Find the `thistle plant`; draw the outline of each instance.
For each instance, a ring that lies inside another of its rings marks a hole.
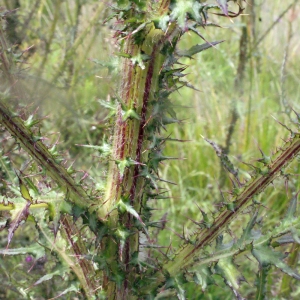
[[[258,197],[278,176],[287,179],[294,175],[285,172],[290,163],[297,158],[300,148],[300,136],[298,132],[300,117],[295,111],[294,130],[285,125],[290,132],[290,136],[270,158],[261,151],[262,157],[254,164],[246,163],[250,168],[248,181],[243,180],[225,152],[213,141],[206,139],[213,147],[232,182],[233,188],[229,197],[224,197],[216,212],[210,214],[201,209],[201,198],[198,203],[203,219],[193,221],[198,229],[192,234],[178,234],[182,239],[182,244],[177,250],[170,246],[165,248],[155,242],[161,231],[165,230],[166,219],[155,220],[152,216],[156,200],[169,198],[161,185],[169,181],[160,176],[160,164],[177,158],[164,155],[165,144],[183,142],[172,137],[168,132],[168,125],[182,122],[177,117],[177,107],[172,102],[172,94],[183,88],[195,88],[184,78],[187,67],[183,62],[185,58],[190,58],[205,50],[215,47],[223,41],[206,41],[203,28],[218,25],[210,21],[211,13],[227,18],[239,17],[243,10],[244,2],[232,1],[233,12],[225,0],[210,4],[194,0],[128,1],[114,1],[111,6],[111,14],[103,22],[114,26],[115,38],[119,44],[117,55],[120,59],[120,75],[119,88],[110,101],[100,101],[103,106],[110,109],[113,127],[111,135],[111,146],[97,144],[81,145],[101,152],[108,165],[105,189],[97,189],[97,180],[92,178],[87,184],[58,151],[57,146],[46,141],[45,135],[41,134],[42,122],[30,110],[13,104],[23,99],[22,88],[18,83],[18,57],[8,45],[4,30],[1,28],[1,76],[4,83],[0,104],[0,121],[2,132],[1,170],[3,174],[0,209],[3,213],[2,229],[7,229],[7,248],[0,250],[2,255],[18,255],[30,253],[37,259],[47,254],[55,256],[57,266],[27,288],[16,287],[18,293],[24,298],[30,298],[30,291],[36,286],[56,276],[63,276],[73,282],[60,295],[75,292],[80,293],[84,299],[181,299],[185,299],[189,283],[200,287],[199,293],[204,293],[208,286],[216,284],[213,275],[219,275],[237,299],[244,299],[241,282],[246,279],[237,261],[242,257],[249,257],[257,262],[254,299],[266,299],[267,276],[271,276],[270,267],[274,266],[293,278],[300,279],[300,275],[285,262],[281,245],[298,243],[299,219],[297,212],[297,192],[291,199],[285,215],[278,226],[265,230],[260,213],[263,206]],[[11,248],[15,235],[24,222],[35,225],[36,237],[30,246],[19,248]],[[178,44],[182,37],[191,32],[199,36],[204,42],[180,51]],[[242,230],[236,229],[234,221],[240,217],[246,220]],[[67,66],[66,60],[54,80]],[[3,19],[12,12],[7,11],[2,14]]]

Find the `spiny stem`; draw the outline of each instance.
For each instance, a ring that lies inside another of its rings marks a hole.
[[[279,151],[274,161],[267,166],[262,174],[258,174],[251,182],[244,187],[240,194],[236,196],[233,202],[234,210],[227,210],[221,213],[212,225],[211,227],[203,230],[197,236],[195,245],[188,245],[179,252],[176,256],[176,260],[167,262],[163,268],[168,271],[171,276],[174,276],[180,269],[184,268],[193,263],[193,259],[201,250],[205,246],[209,244],[226,229],[228,225],[232,222],[251,201],[255,195],[260,193],[279,175],[281,170],[290,163],[291,163],[300,151],[300,134],[295,134],[286,144],[283,149]]]
[[[10,111],[3,102],[4,100],[0,98],[0,121],[1,123],[24,149],[39,165],[43,167],[45,171],[60,187],[62,191],[69,195],[71,201],[72,201],[81,207],[86,207],[91,200],[83,188],[75,182],[75,181],[63,166],[57,162],[49,150],[41,140],[36,140],[36,139],[32,131],[24,125],[24,121],[19,117],[10,112]]]
[[[30,129],[25,126],[23,120],[19,117],[12,114],[4,104],[2,99],[0,99],[0,122],[24,149],[39,165],[43,167],[46,172],[60,187],[65,193],[69,195],[72,201],[81,207],[86,207],[90,201],[90,200],[84,189],[79,185],[74,180],[64,167],[55,161],[55,159],[46,146],[39,140],[36,141],[33,134]],[[79,259],[80,270],[79,273],[84,275],[85,282],[82,282],[81,274],[79,278],[87,295],[88,299],[91,299],[90,295],[95,288],[95,281],[92,279],[95,272],[92,264],[88,261],[80,258],[87,253],[87,249],[81,239],[80,233],[70,219],[70,217],[66,217],[63,221],[63,232],[69,242],[73,245],[72,250]],[[76,236],[76,242],[74,242],[72,238]]]

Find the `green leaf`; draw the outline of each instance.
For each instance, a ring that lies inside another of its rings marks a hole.
[[[143,70],[145,69],[145,65],[144,62],[148,61],[150,58],[151,57],[145,54],[139,53],[138,54],[130,59],[134,65],[136,64]]]
[[[15,208],[15,204],[13,203],[7,202],[9,203],[0,203],[0,211],[7,211],[14,210]]]
[[[34,255],[36,259],[38,259],[44,256],[45,256],[45,249],[38,244],[36,243],[27,247],[18,248],[12,249],[0,249],[0,254],[5,255],[20,255],[29,254],[29,253]]]
[[[190,49],[186,50],[181,50],[177,51],[178,56],[187,57],[191,58],[194,55],[212,47],[225,41],[226,40],[220,40],[222,41],[209,42],[199,45],[200,44],[192,46]]]
[[[170,20],[170,16],[169,15],[165,15],[161,17],[158,22],[158,27],[161,28],[165,33],[168,27],[168,24]]]
[[[269,247],[267,245],[263,245],[253,249],[252,252],[253,256],[255,257],[262,267],[273,265],[280,269],[283,272],[296,279],[300,280],[300,275],[297,273],[285,263],[283,261],[285,255],[279,252],[274,251]]]
[[[56,297],[49,299],[50,300],[58,299],[60,297],[70,292],[74,292],[79,293],[80,291],[79,283],[77,282],[75,283],[71,283],[69,287],[63,291],[59,293]],[[75,297],[74,299],[76,299]]]
[[[188,17],[195,21],[199,24],[202,24],[202,18],[200,12],[200,11],[203,6],[202,4],[193,0],[179,0],[177,1],[176,1],[175,5],[171,6],[172,12],[170,16],[171,20],[177,20],[178,25],[183,29],[185,29],[187,23],[187,19]]]
[[[187,299],[185,297],[185,291],[177,277],[176,277],[174,281],[175,281],[175,287],[177,292],[177,296],[179,300],[183,300]]]
[[[127,168],[133,165],[141,165],[141,163],[135,161],[128,157],[129,158],[123,159],[125,160],[120,160],[116,161],[117,166],[118,166],[120,173],[121,176],[123,177],[126,167]]]
[[[134,119],[139,120],[141,119],[139,115],[138,115],[134,109],[128,109],[128,110],[121,112],[123,113],[122,120],[125,121],[128,119]]]
[[[29,128],[30,128],[35,125],[39,123],[41,121],[39,120],[34,120],[33,117],[35,115],[30,115],[26,121],[24,123],[25,126]]]
[[[161,150],[157,150],[149,153],[149,156],[148,167],[151,168],[157,172],[159,164],[163,161],[166,160],[177,160],[180,158],[172,157],[165,156],[163,155]]]
[[[184,274],[181,274],[173,278],[169,278],[167,279],[165,288],[167,289],[172,288],[176,289],[178,299],[183,300],[185,300],[185,291],[182,285],[182,284],[186,282],[186,280],[183,275]]]
[[[205,291],[209,285],[215,284],[215,282],[212,276],[213,274],[211,270],[211,269],[206,266],[200,266],[196,268],[196,271],[194,271],[193,280],[197,285],[201,286],[203,292],[204,291]]]
[[[108,101],[100,99],[98,101],[101,105],[102,106],[110,110],[111,111],[110,115],[112,116],[115,115],[117,109],[116,104],[115,102]]]
[[[200,210],[203,217],[203,221],[202,222],[205,228],[210,228],[212,223],[209,219],[207,212],[206,214],[201,208]]]
[[[20,191],[23,198],[28,201],[32,203],[33,201],[33,200],[30,194],[28,189],[21,178],[17,175],[19,182]]]
[[[53,222],[53,226],[54,236],[56,237],[60,224],[61,212],[61,211],[60,207],[62,203],[66,201],[54,201],[56,202],[49,202],[48,204],[49,220]],[[67,205],[69,205],[68,202]],[[63,209],[64,211],[64,206]],[[71,213],[71,208],[70,211]]]
[[[103,62],[96,59],[89,59],[96,64],[106,68],[108,69],[108,74],[117,73],[119,65],[119,60],[121,60],[117,57],[114,57],[110,59],[111,60],[107,62]]]
[[[216,269],[219,274],[224,278],[225,282],[229,287],[235,291],[239,289],[240,283],[244,278],[234,264],[232,258],[228,257],[229,258],[220,259],[217,264]]]
[[[137,219],[138,219],[140,223],[144,226],[146,226],[145,225],[141,218],[134,208],[129,204],[121,199],[118,203],[117,206],[118,210],[122,213],[124,213],[126,212],[132,215]]]
[[[36,285],[37,285],[43,282],[47,281],[51,279],[55,276],[58,275],[58,276],[62,276],[62,277],[64,276],[66,272],[70,271],[69,267],[61,267],[57,269],[54,272],[50,273],[47,274],[43,276],[33,284]]]
[[[236,244],[237,244],[239,248],[242,248],[244,246],[245,242],[250,241],[248,240],[252,238],[252,230],[256,222],[256,221],[258,214],[258,210],[256,210],[252,216],[246,227],[243,231],[243,233],[241,237]]]
[[[110,155],[111,153],[111,148],[110,144],[109,144],[104,141],[103,142],[101,146],[94,145],[90,145],[76,144],[76,145],[81,147],[90,148],[98,151],[105,157]]]
[[[255,298],[255,300],[262,300],[266,299],[266,290],[267,278],[270,268],[270,266],[260,266],[260,269],[257,275],[256,281],[255,283],[257,288]]]
[[[297,208],[297,204],[299,192],[295,194],[292,198],[289,204],[289,206],[286,213],[285,218],[288,221],[292,220],[291,219],[296,217]]]

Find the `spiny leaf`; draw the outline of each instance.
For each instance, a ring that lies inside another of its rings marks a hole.
[[[11,163],[9,157],[7,155],[3,155],[3,153],[1,149],[0,152],[0,168],[3,173],[4,173],[2,179],[9,178],[13,182],[14,174],[11,167]],[[2,182],[3,184],[3,181]]]
[[[64,277],[65,273],[69,271],[70,271],[69,267],[59,267],[54,271],[43,276],[38,280],[34,283],[34,287],[35,286],[43,282],[47,281],[51,279],[55,276],[57,275],[63,277]]]
[[[262,149],[259,148],[259,150],[262,156],[262,158],[257,160],[258,161],[263,164],[266,165],[270,163],[271,162],[271,158],[268,156],[266,156],[262,150]]]
[[[61,211],[60,206],[62,202],[66,202],[64,201],[59,201],[61,202],[55,201],[56,202],[52,202],[48,203],[49,220],[53,222],[53,226],[54,236],[56,237],[60,225]],[[69,204],[70,203],[66,204],[69,205]],[[68,210],[71,211],[71,210],[72,209]]]
[[[227,155],[221,147],[214,142],[210,140],[203,137],[203,139],[209,143],[214,149],[217,155],[220,159],[222,164],[227,171],[233,175],[239,184],[240,184],[238,177],[239,170],[235,168],[231,161],[230,160]]]
[[[133,57],[131,57],[131,60],[133,64],[137,64],[143,71],[145,69],[145,65],[144,62],[148,61],[150,58],[151,57],[143,53],[139,53],[139,54]]]
[[[41,247],[38,243],[26,247],[11,249],[5,249],[1,250],[0,248],[0,254],[7,255],[20,255],[29,254],[29,253],[34,255],[36,259],[38,259],[44,256],[45,256],[45,248]]]
[[[122,52],[116,52],[115,55],[126,58],[131,58],[132,56],[130,54]]]
[[[209,285],[215,284],[215,282],[212,276],[213,274],[210,268],[206,266],[203,265],[203,266],[196,267],[198,268],[194,271],[193,279],[196,284],[201,286],[203,292],[204,291],[205,291]]]
[[[135,110],[136,109],[128,109],[128,110],[121,112],[123,113],[122,120],[125,121],[128,119],[132,119],[131,120],[133,119],[140,120],[140,117]]]
[[[25,126],[29,128],[30,128],[35,125],[39,123],[41,121],[39,120],[35,120],[33,119],[34,115],[31,114],[28,118],[24,123]]]
[[[58,299],[60,297],[70,292],[76,292],[76,293],[80,292],[80,290],[79,283],[78,282],[72,283],[71,283],[69,287],[63,291],[59,293],[56,297],[48,299],[51,300]],[[102,299],[101,297],[100,299]]]
[[[261,264],[260,269],[257,275],[256,282],[255,281],[257,289],[256,291],[255,300],[262,300],[266,299],[266,288],[267,278],[270,268],[270,266],[262,266]]]
[[[197,22],[197,23],[202,25],[202,18],[200,12],[201,9],[203,5],[201,3],[191,0],[178,0],[172,7],[171,5],[172,11],[172,12],[170,16],[171,20],[177,20],[178,24],[182,29],[187,29],[185,28],[186,26],[188,17]]]
[[[23,198],[28,201],[32,203],[33,201],[33,200],[30,194],[28,189],[21,178],[17,175],[19,182],[20,191]]]
[[[285,216],[285,219],[290,220],[292,218],[296,217],[297,208],[297,204],[299,192],[297,192],[292,198],[289,204],[289,206]]]
[[[152,174],[151,173],[148,168],[149,167],[143,166],[141,169],[139,176],[143,177],[148,180],[149,180],[151,185],[157,190],[158,190],[158,188],[157,181],[159,179]]]
[[[175,278],[175,281],[176,285],[175,285],[177,293],[177,296],[179,300],[183,300],[187,299],[185,297],[185,290],[182,286],[177,278]]]
[[[221,16],[226,16],[231,18],[235,18],[239,16],[243,11],[244,9],[241,4],[242,0],[234,0],[232,1],[237,2],[239,9],[237,13],[233,12],[228,10],[228,6],[226,2],[231,1],[229,0],[216,0],[219,4],[218,8],[221,9],[223,13],[213,13],[213,14]]]
[[[205,228],[210,228],[212,223],[209,219],[207,212],[206,214],[201,208],[200,210],[203,217],[203,221],[200,223],[204,223],[203,224]]]
[[[16,213],[14,218],[12,222],[10,223],[8,231],[8,241],[7,248],[8,248],[11,241],[15,232],[22,222],[26,220],[29,215],[29,208],[31,204],[31,202],[27,202],[26,205],[19,209]],[[17,210],[17,208],[15,209]]]
[[[149,160],[148,167],[151,168],[156,171],[158,169],[159,163],[165,160],[179,160],[179,158],[173,157],[171,157],[163,156],[162,151],[158,150],[160,151],[154,151],[149,153]]]
[[[228,16],[228,7],[227,0],[216,0],[219,5],[219,6],[225,15]]]
[[[233,259],[229,257],[229,258],[220,259],[217,264],[216,270],[224,279],[226,284],[233,290],[235,290],[235,291],[239,289],[240,283],[244,278],[239,271],[233,262]]]
[[[243,247],[244,243],[251,238],[251,232],[256,222],[256,221],[258,214],[258,210],[256,210],[252,216],[246,227],[243,232],[242,236],[241,237],[238,241],[237,244],[240,246],[238,247]]]
[[[181,274],[173,278],[168,278],[168,280],[166,282],[166,288],[175,288],[177,293],[177,296],[179,300],[185,300],[185,291],[182,285],[185,281],[186,282],[185,278]]]
[[[129,204],[125,201],[124,202],[121,198],[117,205],[118,210],[122,213],[123,213],[127,212],[134,216],[135,218],[139,220],[142,225],[145,226],[145,225],[141,218],[134,208]]]
[[[195,33],[197,35],[206,42],[208,43],[208,42],[204,37],[195,27],[190,25],[189,27],[188,25],[188,29]]]
[[[98,101],[101,105],[102,106],[114,112],[115,114],[117,107],[116,109],[116,104],[113,102],[100,99]]]
[[[123,160],[120,160],[116,161],[116,163],[119,169],[121,177],[123,177],[126,167],[127,168],[133,165],[142,165],[142,164],[136,161],[135,161],[129,157]]]
[[[159,18],[157,26],[163,30],[165,33],[168,27],[168,24],[170,20],[170,16],[169,15],[165,15]]]
[[[90,145],[76,144],[76,146],[82,146],[80,147],[90,148],[96,150],[98,150],[101,154],[101,155],[105,157],[110,155],[111,153],[111,147],[108,143],[107,144],[104,140],[101,146],[94,145]]]
[[[294,277],[296,279],[300,280],[300,275],[296,273],[293,269],[283,262],[284,255],[282,253],[273,251],[271,248],[266,245],[262,245],[257,247],[252,250],[253,255],[263,267],[266,266],[273,265],[280,269],[282,271],[290,276]]]
[[[115,73],[118,71],[119,59],[118,57],[113,57],[109,59],[111,60],[107,62],[103,62],[96,59],[90,59],[90,61],[94,62],[94,63],[99,65],[108,69],[108,73],[110,74]]]
[[[199,45],[200,44],[192,46],[190,49],[186,50],[181,50],[177,51],[177,55],[185,57],[189,57],[190,58],[194,55],[212,47],[225,41],[226,40],[220,40],[222,41],[209,42]]]

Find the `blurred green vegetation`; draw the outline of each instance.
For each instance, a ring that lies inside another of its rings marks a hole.
[[[224,177],[219,160],[213,149],[201,136],[212,140],[225,148],[234,108],[237,116],[228,154],[235,166],[239,167],[245,180],[249,177],[246,172],[250,169],[241,162],[252,162],[260,157],[259,148],[267,155],[271,155],[288,135],[288,131],[274,120],[272,116],[291,127],[290,106],[299,111],[300,86],[299,51],[299,5],[289,6],[294,1],[265,0],[251,0],[244,16],[234,19],[224,18],[217,21],[223,28],[209,27],[201,32],[208,41],[226,40],[219,45],[198,55],[193,59],[181,60],[190,66],[187,70],[187,79],[198,91],[186,88],[181,89],[173,96],[181,123],[170,126],[169,131],[175,139],[189,140],[183,143],[166,143],[166,156],[176,156],[183,159],[166,163],[161,167],[161,177],[177,184],[166,185],[170,198],[153,204],[157,209],[153,218],[161,218],[167,212],[168,230],[160,233],[160,244],[176,246],[181,242],[176,233],[192,234],[195,226],[190,219],[201,220],[201,211],[215,211],[217,206],[222,200],[221,189],[226,197],[226,192],[232,189],[232,184],[228,176]],[[101,145],[103,140],[109,142],[112,134],[112,125],[105,117],[110,113],[98,102],[115,96],[118,84],[118,77],[122,76],[115,53],[118,49],[110,21],[103,23],[109,15],[109,3],[90,0],[6,0],[0,0],[0,7],[18,10],[6,20],[6,35],[17,52],[23,52],[18,77],[24,90],[23,106],[42,117],[47,116],[40,130],[52,143],[57,140],[59,148],[78,170],[86,170],[103,189],[106,171],[106,162],[90,149],[78,146],[82,144]],[[22,295],[17,295],[12,284],[24,282],[24,289],[28,288],[28,281],[32,284],[42,275],[57,267],[50,251],[46,261],[39,270],[37,261],[31,266],[28,256],[17,258],[0,257],[1,277],[0,299],[22,299]],[[284,179],[276,181],[259,198],[265,208],[262,213],[265,228],[276,225],[291,194],[299,190],[300,183],[297,175],[288,181],[288,189]],[[57,292],[65,288],[60,280],[54,277],[49,282],[45,282],[33,292],[33,299],[47,299],[55,296]],[[213,286],[205,294],[192,290],[186,294],[188,299],[231,299],[232,295],[229,291]],[[26,225],[14,238],[12,248],[27,245],[31,239],[30,226]],[[244,27],[247,34],[247,58],[242,62],[245,68],[243,78],[238,68],[241,49],[240,41]],[[190,33],[180,41],[180,48],[185,49],[204,42],[198,37]],[[253,284],[255,277],[251,260],[239,263],[248,269],[247,281]],[[277,272],[269,283],[269,290],[276,291],[283,275]],[[292,282],[289,299],[298,299],[300,292],[300,287]],[[248,217],[241,216],[231,228],[238,230]],[[290,168],[291,173],[299,174],[299,165],[296,161]],[[21,271],[21,280],[16,274],[7,274],[4,269]],[[6,236],[1,232],[1,248],[6,248]],[[253,298],[253,291],[246,285],[248,300]],[[67,287],[74,278],[65,278]],[[216,282],[222,279],[215,275]],[[76,299],[74,295],[67,299]],[[288,8],[287,12],[277,19]]]

